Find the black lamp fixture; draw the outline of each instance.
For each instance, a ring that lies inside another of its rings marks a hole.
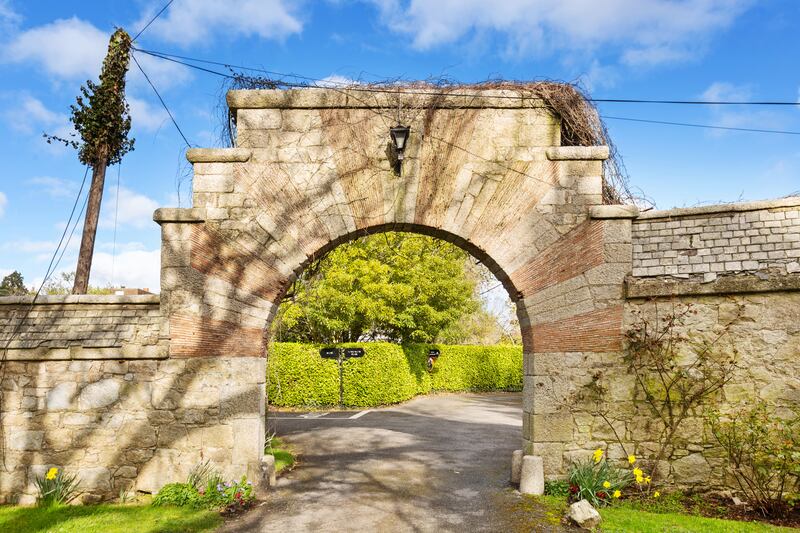
[[[395,170],[399,175],[404,156],[404,152],[410,132],[410,127],[398,124],[397,126],[390,128],[390,134],[395,149],[396,157],[396,166]]]

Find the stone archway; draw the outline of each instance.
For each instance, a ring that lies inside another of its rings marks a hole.
[[[623,282],[631,267],[631,220],[636,211],[624,206],[602,206],[603,162],[608,156],[607,147],[561,147],[559,120],[541,102],[506,90],[474,90],[469,98],[445,99],[434,108],[400,117],[412,128],[401,174],[394,173],[388,133],[397,109],[415,110],[415,91],[373,96],[368,103],[358,91],[303,89],[229,92],[227,100],[237,126],[235,148],[189,150],[188,157],[194,166],[193,208],[157,210],[156,219],[162,227],[162,314],[168,331],[170,360],[192,359],[195,365],[226,369],[219,384],[234,401],[215,418],[220,427],[248,428],[238,438],[237,453],[217,450],[216,462],[256,474],[263,449],[264,397],[264,336],[283,293],[307,263],[325,250],[361,234],[386,230],[417,231],[452,241],[482,259],[516,301],[523,339],[525,372],[523,434],[525,452],[543,455],[548,473],[561,473],[565,456],[575,445],[576,418],[562,400],[571,385],[556,368],[571,358],[596,359],[620,352],[623,311]]]

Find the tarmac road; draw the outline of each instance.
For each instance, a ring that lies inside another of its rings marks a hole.
[[[325,413],[270,412],[268,422],[272,430],[292,444],[300,456],[300,466],[279,479],[278,487],[266,495],[266,502],[241,517],[228,521],[221,531],[308,532],[469,532],[561,531],[557,518],[548,520],[540,506],[519,496],[509,483],[511,452],[521,446],[521,395],[517,393],[493,393],[489,394],[450,394],[423,396],[396,407],[359,411],[337,411]]]

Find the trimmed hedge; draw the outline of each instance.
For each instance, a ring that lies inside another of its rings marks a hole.
[[[377,342],[373,343],[347,344],[342,347],[362,347],[365,351],[364,357],[348,359],[343,362],[344,406],[368,407],[402,402],[420,394],[425,394],[435,391],[477,391],[522,390],[522,347],[509,345],[489,346],[401,345]],[[338,365],[336,360],[320,358],[319,352],[321,345],[290,343],[275,343],[270,347],[268,365],[269,403],[279,406],[325,406],[338,404],[339,393]],[[428,350],[437,347],[442,352],[430,374],[425,368]]]

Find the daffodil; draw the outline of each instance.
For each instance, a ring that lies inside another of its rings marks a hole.
[[[48,471],[46,475],[46,479],[51,480],[52,480],[56,477],[58,473],[58,469],[54,467],[53,467],[48,470]]]
[[[603,487],[607,489],[611,487],[611,483],[608,481],[604,481],[602,485]]]
[[[643,472],[642,470],[638,468],[634,468],[633,471],[632,471],[635,477],[641,477],[643,476]]]
[[[650,484],[651,482],[651,478],[652,477],[648,476],[644,478],[644,480],[646,484]]]
[[[621,491],[619,490],[615,490],[613,494],[613,497],[616,498],[620,498],[621,494]]]
[[[655,498],[658,498],[660,496],[660,492],[659,491],[655,491],[653,494],[654,499]]]
[[[636,458],[634,455],[630,455],[629,454],[628,459],[629,464],[633,464],[636,462]]]
[[[593,456],[595,463],[599,463],[604,453],[602,449],[598,448],[593,452]]]

